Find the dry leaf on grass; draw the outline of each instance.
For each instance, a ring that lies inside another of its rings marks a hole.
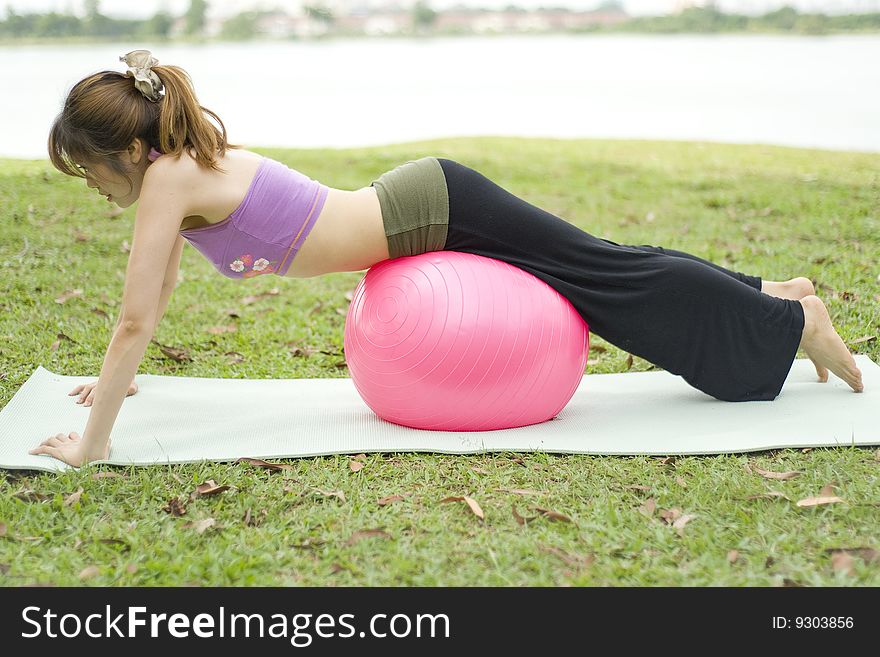
[[[880,552],[876,549],[868,547],[857,547],[855,548],[829,548],[825,550],[833,555],[836,553],[842,552],[860,557],[867,563],[871,563],[880,561]]]
[[[205,482],[197,486],[195,491],[191,492],[190,499],[194,499],[201,497],[217,494],[229,489],[229,485],[217,485],[213,479],[210,479]]]
[[[170,499],[162,509],[164,511],[175,517],[179,517],[186,514],[186,506],[184,502],[176,497]]]
[[[4,523],[0,523],[0,538],[5,537],[7,533],[7,525]]]
[[[239,458],[236,462],[244,463],[273,471],[286,470],[292,469],[293,466],[289,464],[275,463],[265,461],[265,460],[253,458]]]
[[[67,290],[54,300],[59,304],[64,304],[68,300],[75,297],[81,297],[83,293],[83,289],[75,289],[71,290]]]
[[[853,565],[853,558],[846,552],[840,551],[832,554],[832,567],[835,572],[842,572],[847,575],[850,576],[854,574]]]
[[[120,477],[124,476],[116,472],[108,471],[99,471],[91,474],[91,479],[95,480],[107,478],[114,478]]]
[[[439,503],[443,503],[455,501],[465,501],[474,514],[482,520],[484,520],[484,515],[483,511],[479,505],[474,499],[467,496],[453,496],[442,499]]]
[[[356,460],[352,460],[348,462],[351,472],[357,472],[363,468],[365,464],[361,461]]]
[[[552,510],[536,506],[530,507],[542,514],[546,518],[553,521],[574,522],[568,516]]]
[[[327,497],[336,497],[343,502],[347,501],[342,490],[326,490],[315,488],[311,491]],[[304,495],[309,492],[308,490],[303,492]]]
[[[576,568],[581,568],[589,566],[594,560],[594,555],[584,555],[572,554],[553,546],[539,545],[540,549],[551,554],[553,554],[563,560],[568,565],[573,566]]]
[[[64,499],[63,506],[71,506],[79,502],[84,490],[82,487],[79,487],[77,491],[71,494]]]
[[[656,508],[656,503],[654,498],[649,498],[638,508],[639,513],[648,517],[652,517]]]
[[[536,518],[540,517],[539,515],[527,517],[522,516],[518,513],[514,504],[512,504],[512,512],[514,517],[516,521],[519,525],[523,525],[528,522]]]
[[[249,305],[259,300],[272,296],[277,296],[280,292],[279,288],[273,288],[267,292],[255,295],[250,295],[242,298],[241,302],[246,305]]]
[[[378,505],[383,506],[390,504],[397,501],[401,501],[405,499],[404,496],[399,495],[395,494],[381,498],[377,501]]]
[[[729,551],[727,555],[727,559],[729,563],[735,563],[738,559],[739,554],[737,550],[733,549]]]
[[[816,497],[810,497],[797,501],[796,505],[799,507],[809,507],[830,504],[836,503],[845,501],[841,498],[836,496],[818,496]]]
[[[56,351],[59,347],[62,339],[76,344],[76,341],[71,338],[65,334],[59,331],[56,336],[57,339],[51,344],[49,348],[52,352]]]
[[[248,508],[244,514],[243,521],[246,526],[259,526],[262,521],[268,515],[268,511],[265,508],[260,510],[258,518],[254,517],[250,508]]]
[[[787,480],[798,476],[803,473],[797,471],[779,472],[775,472],[764,470],[752,464],[746,464],[746,469],[754,472],[765,478],[777,480]]]
[[[220,325],[218,326],[213,326],[206,329],[208,333],[215,334],[232,333],[237,331],[237,325]]]
[[[82,581],[92,578],[100,574],[100,569],[96,565],[92,565],[85,568],[79,573],[78,577]]]
[[[679,535],[683,535],[684,528],[686,524],[696,516],[693,514],[685,514],[676,519],[672,524],[673,528],[676,530]]]
[[[767,492],[750,496],[745,499],[750,500],[765,498],[783,498],[787,500],[791,500],[784,493],[776,491],[769,491]]]
[[[155,344],[165,356],[177,362],[192,361],[192,358],[186,350],[176,348],[164,345],[153,339],[151,339],[151,343]]]
[[[389,533],[376,527],[375,529],[360,530],[353,533],[348,540],[346,544],[348,545],[352,545],[362,539],[370,537],[377,537],[389,539],[393,538]]]
[[[211,517],[196,521],[189,521],[180,526],[183,528],[195,528],[198,534],[202,534],[209,528],[215,525],[215,520]]]
[[[495,490],[507,492],[519,495],[540,495],[547,494],[547,491],[541,491],[530,489],[508,488],[500,487]]]

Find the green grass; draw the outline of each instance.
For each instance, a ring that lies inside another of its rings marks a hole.
[[[480,455],[370,454],[356,473],[345,455],[285,460],[292,468],[276,472],[240,463],[209,463],[140,468],[100,466],[59,474],[5,471],[0,479],[0,583],[71,585],[589,585],[878,586],[880,563],[869,551],[854,552],[848,568],[831,559],[834,548],[880,548],[879,451],[852,447],[674,458],[498,453]],[[591,232],[620,243],[667,245],[773,281],[803,275],[813,279],[839,332],[853,351],[880,361],[880,340],[858,341],[880,333],[880,155],[764,146],[674,142],[464,138],[345,150],[258,149],[333,187],[356,190],[406,160],[428,155],[458,159],[519,196]],[[38,364],[64,375],[97,375],[115,322],[127,258],[121,244],[131,239],[133,208],[114,218],[107,203],[78,180],[63,178],[45,161],[0,160],[0,262],[3,266],[0,363],[0,405],[5,405]],[[193,361],[176,362],[151,343],[138,373],[244,378],[347,377],[341,353],[347,296],[364,272],[339,273],[311,279],[260,277],[242,282],[221,277],[190,247],[185,248],[178,287],[155,337],[160,343],[189,351]],[[593,335],[590,372],[626,372],[626,354]],[[843,502],[803,509],[795,503],[830,484]],[[768,480],[746,467],[750,463],[765,470],[801,472],[789,481]],[[216,495],[187,499],[208,478],[230,488]],[[679,531],[660,516],[672,508],[694,517]],[[481,521],[464,502],[440,503],[448,496],[472,496],[486,513]],[[188,500],[186,516],[171,516],[162,509],[174,496]],[[378,528],[388,533],[351,542],[354,532]],[[242,299],[274,288],[280,291],[250,304]],[[209,518],[216,523],[200,534],[190,523]],[[533,507],[555,510],[570,520],[552,520]],[[54,299],[76,287],[83,293],[60,304]],[[236,332],[211,334],[209,327],[235,324]],[[396,493],[405,498],[382,507],[377,500]],[[639,510],[650,497],[657,505],[650,517]],[[636,358],[631,370],[650,370],[651,364]],[[93,471],[115,472],[119,477],[93,479]],[[76,503],[63,502],[80,487],[85,490]],[[96,576],[79,579],[88,566],[97,566]],[[311,355],[295,355],[295,346],[312,347]],[[522,516],[538,517],[519,525],[511,506]],[[776,490],[786,497],[751,497]],[[344,499],[320,492],[342,491]],[[503,489],[532,489],[526,495]]]

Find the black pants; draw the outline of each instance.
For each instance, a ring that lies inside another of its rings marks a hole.
[[[445,249],[472,253],[504,261],[537,276],[569,300],[593,332],[614,345],[683,378],[694,387],[718,399],[728,401],[773,400],[779,393],[796,355],[804,326],[803,308],[797,300],[780,299],[760,292],[761,278],[731,271],[690,254],[659,247],[621,245],[589,234],[574,225],[511,194],[475,170],[451,160],[438,158],[446,180],[449,202],[449,223]]]

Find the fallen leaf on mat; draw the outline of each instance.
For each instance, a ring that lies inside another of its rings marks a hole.
[[[846,552],[836,552],[832,554],[832,567],[835,572],[842,572],[850,576],[854,574],[853,567],[853,558]]]
[[[638,509],[639,513],[645,516],[650,518],[653,514],[656,508],[656,503],[654,498],[648,498]]]
[[[186,514],[186,507],[185,503],[176,497],[170,499],[161,509],[173,516],[178,517]]]
[[[571,554],[557,547],[551,546],[539,545],[540,549],[551,554],[553,554],[563,560],[566,564],[578,568],[582,568],[590,565],[594,560],[594,555],[585,555]]]
[[[264,460],[253,458],[238,458],[237,462],[247,463],[247,464],[275,471],[280,470],[287,470],[292,469],[292,465],[288,464],[276,463],[268,462]]]
[[[516,521],[519,525],[523,525],[528,522],[540,516],[535,516],[525,517],[520,515],[517,511],[514,504],[512,504],[512,512],[514,517]]]
[[[797,501],[796,505],[799,507],[808,507],[829,504],[845,501],[841,498],[836,496],[819,496],[815,497],[810,497]]]
[[[484,514],[480,506],[474,499],[467,496],[453,496],[442,499],[439,503],[443,503],[455,501],[465,501],[474,514],[482,520],[484,520]]]
[[[83,581],[94,577],[100,574],[100,570],[96,565],[91,565],[81,570],[78,576],[81,581]]]
[[[545,517],[551,520],[556,521],[573,522],[570,517],[555,511],[536,506],[530,508],[532,508],[540,513]]]
[[[207,496],[217,494],[229,489],[229,485],[217,485],[213,479],[210,479],[205,482],[198,485],[191,495],[191,499],[195,499],[199,497]]]
[[[71,494],[64,499],[64,506],[71,506],[79,502],[84,490],[82,487],[79,487],[77,491]]]
[[[752,464],[746,463],[746,470],[752,470],[761,476],[765,478],[777,480],[787,480],[800,475],[802,473],[797,471],[779,472],[775,472],[764,470]]]
[[[733,549],[729,551],[727,555],[727,559],[729,563],[735,563],[738,559],[739,554],[737,550]]]
[[[393,538],[390,533],[377,528],[375,529],[371,529],[355,531],[347,541],[347,545],[352,545],[362,539],[370,537],[379,537],[389,539]]]
[[[184,528],[196,528],[197,533],[201,534],[210,527],[215,526],[215,520],[212,518],[206,518],[201,520],[195,521],[189,521],[181,526]]]

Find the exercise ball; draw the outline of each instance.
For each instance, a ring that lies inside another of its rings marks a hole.
[[[345,322],[344,355],[354,384],[361,398],[377,416],[392,423],[418,429],[452,431],[481,431],[520,427],[550,420],[568,403],[582,379],[589,350],[589,327],[567,299],[534,275],[502,261],[466,252],[433,251],[422,254],[385,260],[370,268],[354,291]]]

